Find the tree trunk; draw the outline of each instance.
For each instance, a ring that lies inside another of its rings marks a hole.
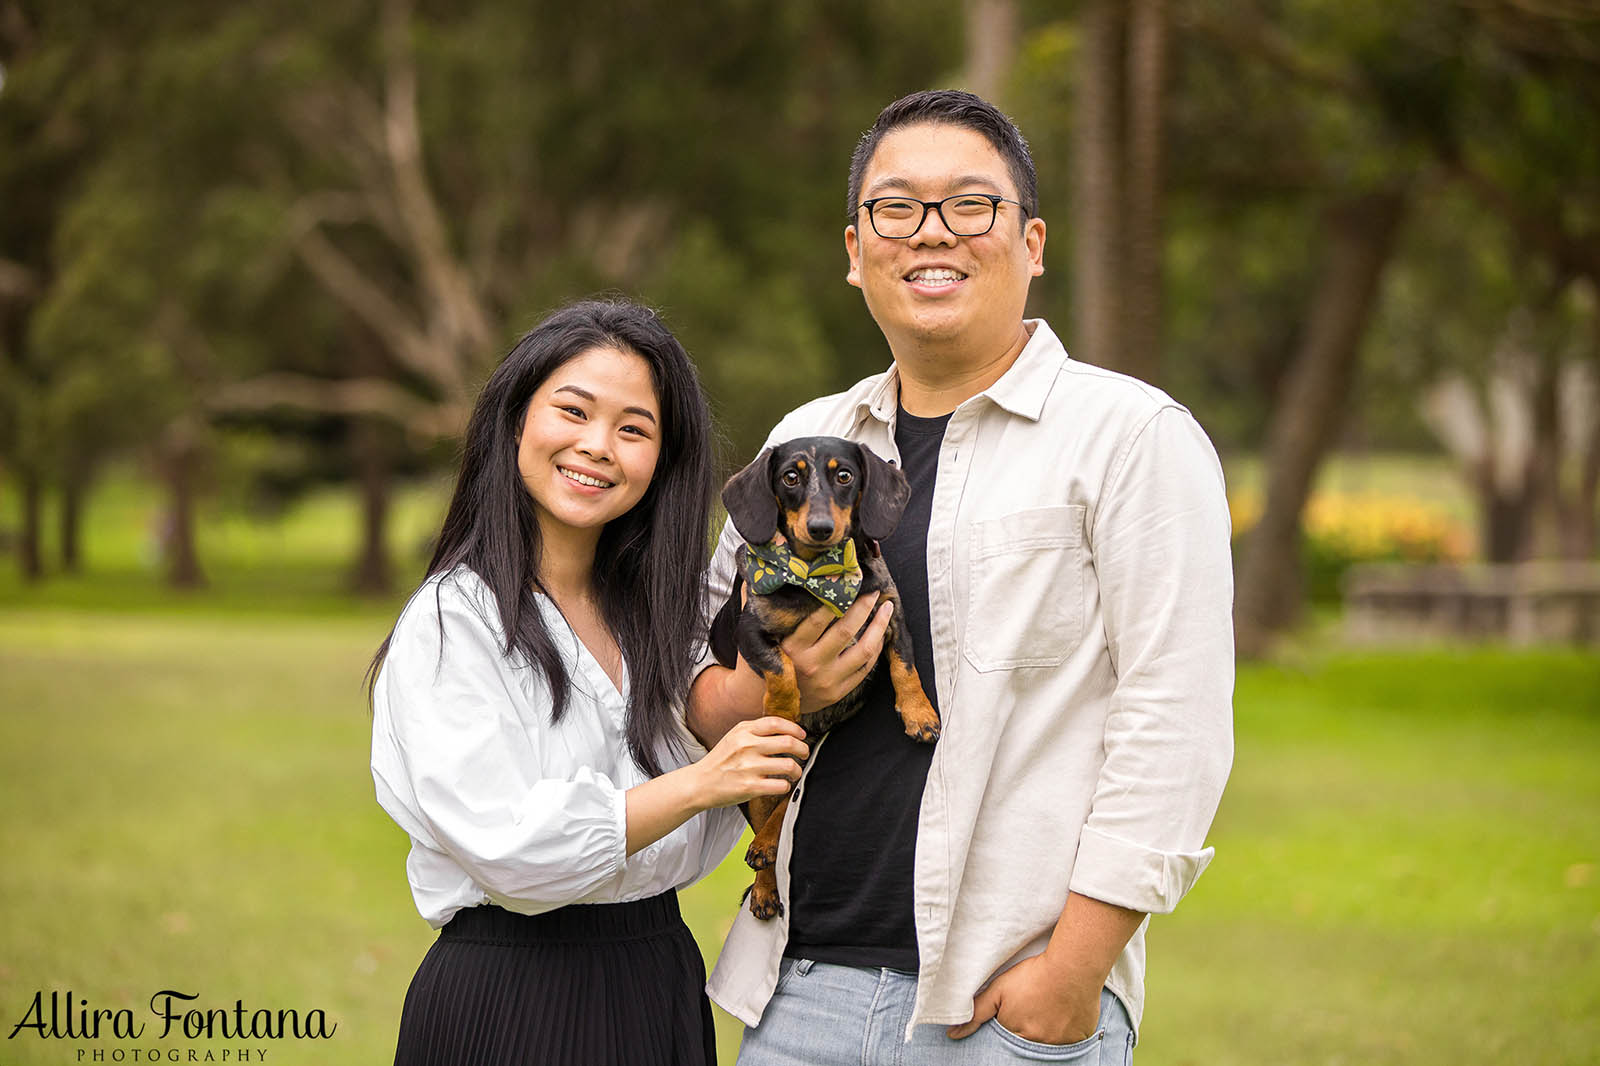
[[[1123,51],[1122,4],[1116,0],[1087,0],[1080,9],[1081,51],[1075,95],[1072,142],[1074,163],[1073,220],[1073,315],[1070,350],[1085,362],[1114,369],[1123,366],[1119,293],[1122,280],[1121,136]]]
[[[181,421],[169,427],[162,442],[161,466],[168,493],[167,510],[161,530],[162,548],[166,563],[168,584],[177,588],[198,588],[206,584],[197,551],[195,533],[195,504],[201,451],[196,431]]]
[[[391,496],[390,485],[390,466],[379,428],[369,420],[360,420],[353,429],[353,452],[359,480],[363,519],[363,533],[360,554],[351,576],[351,586],[357,594],[379,596],[389,594],[392,584],[392,573],[386,535]]]
[[[81,533],[83,506],[90,482],[88,472],[77,465],[70,465],[63,480],[59,519],[59,552],[62,571],[69,574],[81,573]]]
[[[1531,397],[1534,438],[1525,481],[1529,488],[1531,519],[1528,525],[1527,538],[1517,554],[1522,559],[1553,557],[1559,554],[1562,502],[1561,469],[1562,465],[1561,416],[1557,387],[1559,375],[1558,359],[1544,346],[1535,355],[1536,377]]]
[[[1532,517],[1535,499],[1530,485],[1524,480],[1515,491],[1508,491],[1499,485],[1492,474],[1480,479],[1479,496],[1482,548],[1485,561],[1497,564],[1517,562],[1528,557],[1528,548],[1532,541]]]
[[[1020,33],[1016,0],[965,0],[966,33],[966,82],[970,91],[996,104],[1004,98],[1007,79],[1016,57]]]
[[[1162,192],[1164,177],[1163,143],[1169,23],[1165,0],[1132,0],[1128,6],[1126,184],[1123,220],[1125,258],[1122,291],[1122,335],[1119,346],[1121,361],[1120,370],[1151,383],[1159,382],[1163,332]]]
[[[1560,555],[1568,560],[1586,560],[1595,556],[1600,547],[1596,537],[1596,510],[1600,500],[1600,315],[1594,315],[1591,324],[1594,334],[1594,345],[1588,361],[1569,365],[1562,386],[1565,422],[1563,428],[1570,443],[1568,460],[1574,465],[1573,492],[1560,502]]]
[[[1600,501],[1600,433],[1596,433],[1590,440],[1586,452],[1582,458],[1577,491],[1570,518],[1563,526],[1563,556],[1568,559],[1587,560],[1600,553],[1600,541],[1597,537],[1596,511]]]
[[[1586,560],[1594,557],[1600,550],[1600,540],[1597,540],[1596,511],[1600,501],[1600,430],[1591,430],[1586,445],[1580,455],[1576,494],[1572,500],[1568,515],[1562,526],[1562,554],[1565,559]]]
[[[22,500],[22,524],[19,531],[18,554],[20,572],[25,581],[34,582],[43,578],[43,565],[41,543],[43,502],[43,490],[41,478],[36,471],[19,465],[17,472]]]
[[[1382,270],[1391,252],[1405,206],[1404,193],[1385,190],[1340,203],[1324,215],[1326,257],[1299,348],[1293,358],[1270,421],[1266,451],[1266,498],[1262,518],[1246,539],[1239,569],[1235,609],[1238,652],[1244,657],[1263,654],[1271,633],[1293,620],[1304,594],[1297,576],[1301,515],[1317,470],[1340,427],[1357,368],[1361,341],[1372,311]]]

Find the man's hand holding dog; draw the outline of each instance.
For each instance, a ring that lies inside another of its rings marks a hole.
[[[860,597],[842,616],[835,618],[827,608],[819,607],[783,642],[782,647],[794,663],[800,695],[801,713],[810,713],[833,704],[861,683],[878,659],[893,612],[892,604],[885,602],[879,610],[880,593]]]
[[[861,596],[838,618],[820,604],[784,641],[782,647],[794,663],[803,714],[831,705],[859,684],[879,658],[893,613],[892,603],[881,602],[878,592]],[[714,666],[703,671],[691,690],[687,720],[690,728],[705,747],[713,747],[736,723],[760,716],[765,685],[760,676],[741,657],[735,670]]]

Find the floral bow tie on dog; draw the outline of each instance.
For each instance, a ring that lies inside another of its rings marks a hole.
[[[789,583],[806,590],[828,607],[837,618],[856,600],[862,580],[862,572],[858,563],[854,539],[848,539],[808,562],[796,555],[780,537],[764,545],[742,545],[738,562],[740,571],[753,593],[768,594]]]

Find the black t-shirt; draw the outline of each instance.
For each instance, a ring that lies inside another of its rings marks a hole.
[[[881,661],[871,679],[865,704],[855,716],[834,728],[807,775],[793,839],[788,955],[839,964],[917,971],[918,957],[913,908],[913,868],[921,796],[935,746],[908,738],[896,713],[887,665]],[[939,453],[949,416],[922,418],[899,411],[895,438],[912,495],[894,533],[880,543],[882,554],[898,590],[906,624],[914,641],[915,664],[924,690],[937,708],[929,619],[926,543]]]

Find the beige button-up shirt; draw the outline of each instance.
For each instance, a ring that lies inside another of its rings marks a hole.
[[[1204,842],[1231,764],[1233,661],[1230,525],[1220,465],[1210,442],[1188,411],[1160,391],[1131,378],[1073,361],[1043,320],[1027,322],[1032,338],[1004,377],[952,413],[941,447],[927,543],[931,636],[943,730],[925,783],[915,852],[914,899],[920,972],[912,1025],[965,1023],[971,1016],[974,996],[994,975],[1043,950],[1071,892],[1152,914],[1172,911],[1213,857]],[[745,907],[736,919],[707,987],[712,999],[747,1025],[757,1026],[776,983],[788,919],[756,920]],[[842,435],[898,461],[894,435],[899,379],[893,366],[844,393],[816,400],[785,416],[768,441],[811,435]],[[1107,980],[1137,1026],[1142,1015],[1146,921],[1119,956]],[[731,589],[738,534],[725,525],[713,560],[710,603],[719,605]],[[787,817],[775,867],[779,892],[788,901],[792,827],[806,788],[803,777]]]

